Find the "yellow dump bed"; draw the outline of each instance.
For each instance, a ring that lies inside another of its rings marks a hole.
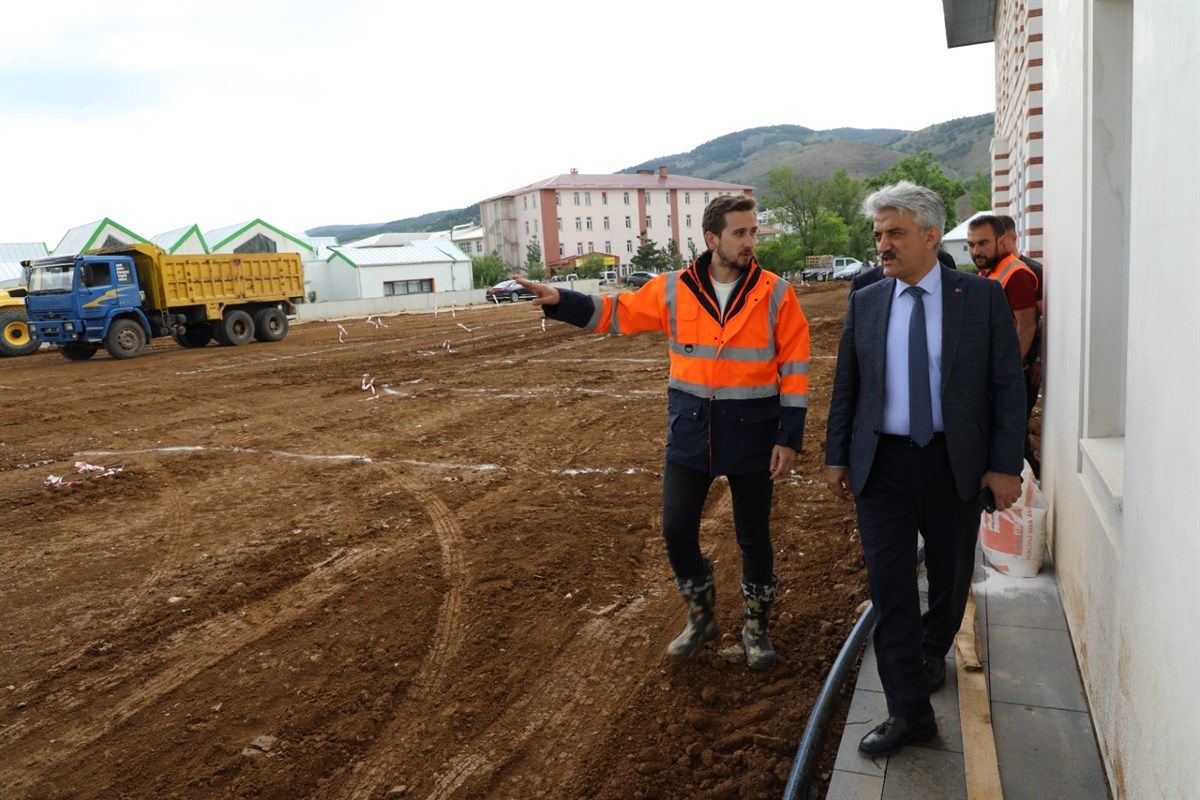
[[[117,249],[108,249],[103,252],[128,254],[134,258],[140,282],[147,296],[148,304],[159,310],[177,309],[192,306],[205,306],[209,319],[219,319],[223,306],[250,303],[268,303],[283,302],[289,306],[304,294],[304,282],[300,255],[293,253],[192,254],[170,255],[152,244],[137,244]]]

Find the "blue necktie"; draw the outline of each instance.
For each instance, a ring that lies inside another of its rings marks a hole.
[[[909,372],[910,438],[918,445],[923,447],[931,441],[934,433],[925,311],[923,301],[924,289],[911,285],[904,291],[913,298],[913,306],[910,318],[908,366]]]

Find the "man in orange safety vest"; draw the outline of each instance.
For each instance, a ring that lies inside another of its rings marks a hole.
[[[718,635],[712,563],[702,555],[699,543],[700,517],[712,480],[725,474],[731,489],[736,534],[742,557],[741,590],[746,602],[742,635],[749,667],[765,670],[776,657],[767,634],[769,609],[778,592],[769,529],[773,481],[790,474],[801,444],[807,406],[809,347],[808,323],[790,284],[759,266],[754,259],[757,231],[754,199],[745,195],[716,197],[705,209],[702,223],[707,249],[686,269],[657,275],[636,292],[597,296],[516,279],[536,295],[532,302],[548,316],[600,334],[629,334],[655,330],[667,334],[669,351],[668,420],[663,488],[663,537],[679,591],[688,607],[687,626],[668,647],[668,656],[684,661]]]

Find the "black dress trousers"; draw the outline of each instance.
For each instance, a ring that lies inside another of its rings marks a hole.
[[[926,447],[919,447],[906,438],[881,435],[869,478],[856,500],[860,533],[873,601],[879,615],[873,637],[880,676],[891,716],[911,718],[932,714],[922,657],[944,658],[951,647],[962,618],[971,583],[981,513],[974,498],[963,502],[956,490],[944,437],[939,434]],[[925,540],[925,560],[929,585],[929,610],[921,616],[917,580],[917,531]]]

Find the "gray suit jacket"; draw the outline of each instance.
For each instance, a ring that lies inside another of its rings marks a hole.
[[[964,501],[977,494],[985,470],[1018,476],[1022,471],[1025,431],[1025,393],[1018,341],[1011,310],[999,282],[940,266],[942,277],[943,317],[941,379],[941,399],[945,436],[957,491]],[[856,495],[862,492],[872,466],[883,421],[887,329],[896,278],[886,278],[851,294],[840,344],[827,430],[826,465],[849,467],[851,491]]]

